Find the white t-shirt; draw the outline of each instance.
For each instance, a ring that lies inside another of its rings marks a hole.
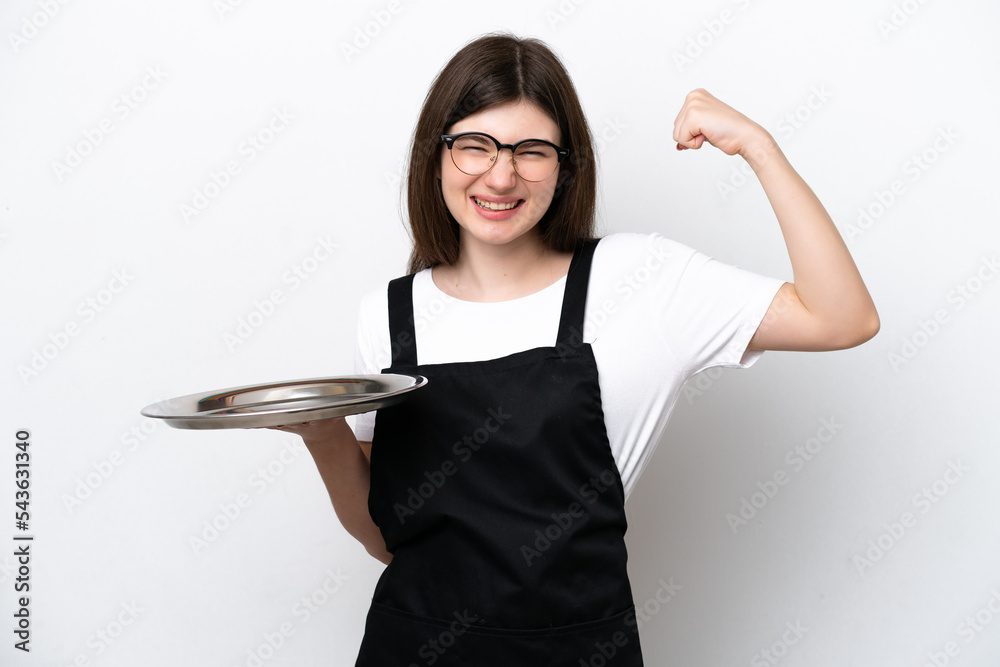
[[[616,233],[603,238],[596,249],[589,279],[583,339],[592,346],[598,369],[602,403],[610,445],[628,495],[653,452],[686,379],[698,372],[714,366],[749,368],[763,353],[745,349],[783,281],[726,265],[688,247],[655,234]],[[417,273],[412,284],[418,361],[419,365],[494,359],[527,349],[555,346],[566,277],[538,292],[515,300],[487,303],[461,301],[444,293],[435,285],[429,269]],[[386,288],[366,294],[360,305],[355,371],[360,374],[377,374],[391,364]],[[354,428],[359,441],[372,440],[376,412],[356,416]]]

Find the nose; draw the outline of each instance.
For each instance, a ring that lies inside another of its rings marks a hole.
[[[493,165],[485,175],[485,181],[488,186],[496,190],[505,190],[513,188],[516,184],[517,177],[513,162],[513,154],[507,149],[501,149],[497,156]]]

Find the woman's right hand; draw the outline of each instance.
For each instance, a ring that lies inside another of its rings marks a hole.
[[[351,436],[348,440],[353,439],[353,435],[344,417],[335,417],[326,419],[279,426],[267,427],[272,429],[299,435],[303,440],[306,446],[310,448],[335,443],[344,439],[349,431]]]

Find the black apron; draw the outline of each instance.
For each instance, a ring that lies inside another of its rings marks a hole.
[[[488,361],[417,365],[412,296],[413,274],[390,281],[388,293],[392,364],[382,372],[423,374],[430,382],[400,404],[378,410],[372,445],[369,509],[393,558],[376,585],[357,665],[386,667],[437,666],[509,667],[607,665],[635,667],[643,664],[626,565],[624,491],[606,432],[595,360],[590,345],[582,342],[586,296],[595,240],[576,251],[567,276],[556,346],[531,349]]]

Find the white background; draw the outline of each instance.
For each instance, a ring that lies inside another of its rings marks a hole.
[[[423,97],[438,68],[469,38],[498,28],[543,38],[566,60],[601,148],[600,231],[659,231],[728,263],[791,281],[780,232],[757,182],[741,183],[740,161],[713,149],[676,153],[668,137],[685,93],[702,86],[768,128],[835,218],[880,309],[882,332],[858,349],[818,354],[768,352],[753,369],[694,378],[629,504],[630,573],[637,603],[647,616],[641,635],[648,665],[868,665],[992,667],[1000,654],[1000,551],[995,342],[998,326],[997,131],[1000,6],[991,1],[696,2],[312,2],[308,1],[36,2],[0,6],[0,325],[2,332],[0,443],[0,654],[4,665],[353,665],[378,565],[341,529],[308,454],[289,436],[270,431],[177,431],[139,416],[140,407],[171,396],[246,383],[352,373],[356,308],[361,295],[404,271],[409,241],[400,214],[401,161]],[[31,431],[31,654],[14,651],[14,439],[18,428]],[[240,171],[227,180],[219,175],[231,161]],[[794,448],[810,446],[810,460],[795,458]],[[242,320],[254,325],[234,344]],[[269,142],[250,151],[251,135]]]

